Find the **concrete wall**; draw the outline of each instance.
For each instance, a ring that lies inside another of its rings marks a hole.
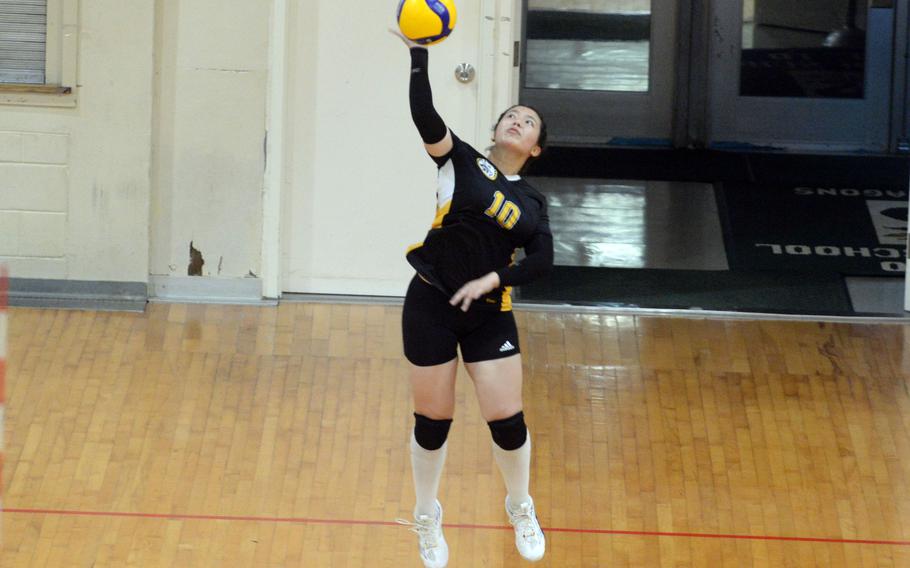
[[[188,276],[191,242],[204,261],[200,273],[206,277],[234,279],[259,275],[262,235],[262,198],[267,88],[270,2],[231,2],[229,9],[221,0],[158,0],[155,17],[156,33],[154,132],[151,254],[150,273],[154,276]]]
[[[80,0],[78,4],[78,73],[75,94],[54,99],[44,95],[29,95],[17,104],[0,104],[0,261],[9,265],[14,278],[138,282],[188,276],[191,241],[203,262],[196,274],[212,279],[243,280],[257,297],[262,241],[262,206],[270,2],[233,3],[228,10],[219,0]]]
[[[75,108],[0,104],[0,261],[9,265],[13,277],[128,282],[145,282],[148,274],[148,220],[152,93],[150,87],[153,56],[153,5],[148,2],[113,0],[82,0],[79,12],[78,82]]]

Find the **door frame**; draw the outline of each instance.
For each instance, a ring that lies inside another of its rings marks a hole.
[[[261,293],[263,298],[276,299],[281,297],[283,276],[282,255],[282,190],[285,178],[284,172],[286,152],[284,127],[286,116],[287,59],[288,51],[287,33],[289,20],[288,0],[273,0],[269,36],[267,102],[266,116],[267,126],[265,145],[265,169],[263,183],[262,200]]]

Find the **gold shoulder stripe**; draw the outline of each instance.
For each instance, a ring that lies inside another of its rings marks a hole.
[[[432,224],[432,228],[438,228],[442,226],[443,220],[450,210],[452,201],[451,198],[442,205],[443,206],[437,208],[436,216]]]

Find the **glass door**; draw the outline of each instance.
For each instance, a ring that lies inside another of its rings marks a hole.
[[[551,139],[556,143],[670,145],[672,139],[674,84],[677,57],[676,2],[669,0],[523,0],[523,39],[520,99],[522,103],[537,107],[549,122]]]
[[[802,150],[887,152],[889,148],[890,105],[892,89],[892,47],[894,39],[894,8],[891,0],[711,0],[710,54],[708,60],[709,83],[708,142],[713,147],[763,147]]]

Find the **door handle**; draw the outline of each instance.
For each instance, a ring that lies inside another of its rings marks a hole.
[[[455,69],[455,76],[458,81],[462,83],[467,83],[471,82],[474,78],[476,74],[474,67],[468,63],[460,63]]]

